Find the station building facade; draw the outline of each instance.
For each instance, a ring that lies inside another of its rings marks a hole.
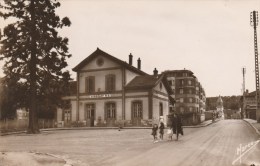
[[[115,57],[99,49],[98,49],[90,55],[76,66],[73,70],[77,73],[77,81],[71,82],[71,95],[63,97],[63,100],[67,102],[70,106],[65,109],[59,108],[57,111],[57,121],[63,122],[65,126],[74,123],[79,123],[84,126],[116,126],[120,125],[129,126],[148,126],[161,120],[166,123],[166,119],[169,112],[169,102],[172,101],[170,95],[172,91],[168,84],[164,75],[158,75],[156,68],[153,75],[149,75],[141,70],[141,62],[140,57],[137,62],[137,67],[133,67],[133,57],[130,53],[128,63],[118,59]]]

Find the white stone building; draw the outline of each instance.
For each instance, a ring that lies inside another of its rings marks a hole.
[[[141,70],[141,61],[139,57],[137,68],[132,65],[132,54],[129,55],[129,64],[116,58],[99,49],[98,49],[90,55],[76,66],[73,70],[77,73],[77,81],[73,83],[77,92],[69,96],[65,96],[62,98],[70,103],[71,107],[67,109],[63,109],[59,108],[57,111],[57,121],[68,124],[77,122],[85,126],[115,126],[119,125],[138,126],[142,126],[151,125],[151,123],[156,122],[161,118],[166,124],[166,118],[169,113],[169,96],[172,92],[163,74],[158,77],[156,69],[153,75],[149,75]]]

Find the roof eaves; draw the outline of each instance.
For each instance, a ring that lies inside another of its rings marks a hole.
[[[143,72],[144,71],[138,69],[119,59],[103,51],[98,48],[97,49],[96,51],[95,51],[81,62],[75,67],[72,70],[76,72],[81,69],[84,65],[93,58],[95,57],[95,55],[99,53],[106,56],[106,57],[111,59],[122,65],[130,70],[131,70],[138,73],[142,75],[148,75],[147,73]]]

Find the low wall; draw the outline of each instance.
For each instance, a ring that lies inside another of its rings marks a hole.
[[[0,130],[3,131],[9,131],[22,130],[26,130],[28,128],[28,124],[29,124],[27,119],[23,119],[19,120],[16,119],[12,120],[6,119],[8,120],[1,120],[0,123]]]

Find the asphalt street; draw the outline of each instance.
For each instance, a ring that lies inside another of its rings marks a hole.
[[[202,128],[186,135],[179,140],[172,143],[163,143],[162,145],[143,153],[137,154],[128,159],[118,156],[117,161],[115,161],[116,165],[133,166],[154,166],[158,165],[167,166],[195,166],[216,166],[245,165],[249,165],[254,164],[260,166],[260,149],[259,136],[255,134],[255,131],[247,124],[241,120],[223,120],[206,127]]]
[[[150,129],[126,129],[121,131],[113,130],[74,130],[52,131],[44,132],[37,135],[30,135],[24,134],[4,136],[0,137],[0,151],[6,153],[19,152],[17,153],[35,152],[46,153],[55,155],[67,160],[75,166],[162,166],[198,166],[213,166],[248,165],[255,164],[255,166],[260,166],[260,148],[259,137],[252,128],[248,124],[241,120],[221,120],[206,127],[196,128],[184,128],[184,135],[180,137],[179,141],[167,141],[165,135],[165,140],[153,143]]]

